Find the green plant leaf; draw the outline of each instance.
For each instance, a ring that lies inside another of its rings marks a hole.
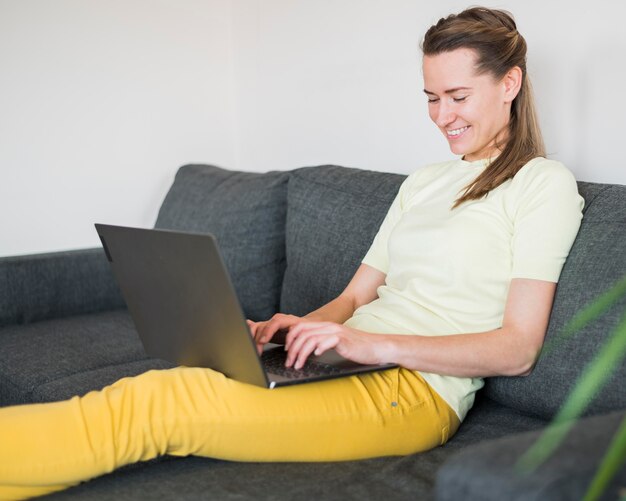
[[[602,388],[626,354],[626,313],[618,325],[605,342],[597,356],[586,366],[559,412],[552,422],[541,436],[519,460],[516,464],[517,471],[523,474],[532,472],[548,458],[560,444],[574,423],[576,418],[582,413],[592,399]]]
[[[575,419],[569,422],[550,423],[538,439],[518,460],[514,467],[515,471],[521,475],[526,475],[531,473],[547,460],[558,447],[575,423]]]
[[[592,481],[583,501],[591,501],[599,498],[613,477],[618,471],[621,466],[626,460],[626,418],[624,418],[605,456]]]

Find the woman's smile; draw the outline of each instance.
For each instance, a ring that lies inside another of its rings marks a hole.
[[[449,140],[456,140],[461,138],[464,134],[470,127],[470,125],[459,128],[446,130],[446,134]]]
[[[497,149],[497,137],[506,130],[510,115],[511,100],[504,81],[496,79],[489,73],[481,73],[477,71],[477,54],[473,49],[462,48],[434,55],[426,55],[423,60],[424,90],[428,97],[429,116],[445,136],[453,153],[459,155],[470,161],[493,156]]]

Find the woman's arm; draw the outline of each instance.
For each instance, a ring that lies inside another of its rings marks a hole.
[[[304,319],[315,321],[333,321],[339,323],[343,323],[353,315],[355,310],[361,306],[371,302],[378,298],[377,289],[385,283],[386,275],[378,270],[365,264],[361,264],[345,290],[335,299],[316,310],[306,315]]]
[[[486,332],[440,336],[383,335],[367,333],[329,322],[304,322],[292,328],[287,336],[286,345],[289,352],[287,364],[300,368],[311,353],[319,354],[334,347],[343,357],[363,363],[397,363],[404,368],[460,377],[483,377],[499,375],[527,375],[531,371],[538,356],[544,339],[556,287],[556,283],[529,279],[513,279],[510,286],[501,328]]]
[[[286,330],[304,320],[333,322],[341,324],[351,317],[357,308],[376,299],[378,287],[384,284],[386,275],[378,270],[365,264],[361,264],[345,290],[336,298],[325,305],[303,317],[281,314],[274,315],[270,320],[263,322],[257,322],[247,321],[257,344],[261,346],[271,341],[280,343],[285,341]]]
[[[512,279],[501,329],[478,333],[431,337],[419,336],[414,339],[401,340],[396,335],[388,347],[388,356],[396,363],[407,368],[442,374],[466,377],[481,377],[501,375],[526,375],[530,373],[539,354],[546,332],[556,286],[554,282],[526,279]]]

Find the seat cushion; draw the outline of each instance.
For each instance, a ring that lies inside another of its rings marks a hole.
[[[586,201],[584,216],[580,230],[564,266],[557,289],[546,339],[549,344],[563,329],[574,315],[626,275],[626,186],[579,183],[579,191]],[[626,309],[626,297],[622,297],[614,306],[566,341],[555,345],[549,352],[542,354],[531,374],[526,377],[504,377],[487,379],[485,391],[489,397],[505,405],[549,419],[557,412],[585,367],[594,357],[618,324]],[[626,408],[626,392],[623,387],[626,376],[626,361],[623,360],[604,388],[590,403],[585,415],[599,414]]]
[[[567,435],[564,441],[546,461],[529,475],[521,475],[516,468],[517,462],[539,437],[541,432],[530,432],[486,442],[469,447],[446,462],[437,474],[436,497],[438,501],[455,501],[461,499],[479,499],[483,501],[518,500],[565,500],[582,499],[619,425],[626,417],[626,412],[619,411],[604,415],[591,417],[577,422]],[[626,469],[620,468],[601,499],[618,499],[626,481]]]
[[[125,309],[108,312],[38,322],[20,326],[11,326],[0,329],[0,405],[59,400],[100,388],[122,377],[136,375],[151,369],[172,367],[164,361],[148,358],[137,336],[132,320]]]
[[[333,166],[320,166],[293,170],[288,189],[288,207],[286,231],[287,253],[287,263],[281,297],[281,311],[298,315],[304,315],[326,303],[341,293],[354,274],[378,230],[405,176]]]
[[[288,172],[252,173],[231,171],[208,165],[187,165],[180,168],[173,183],[160,209],[155,228],[206,233],[212,233],[216,238],[223,258],[246,316],[254,320],[270,318],[278,309],[285,262],[285,230],[287,183],[289,176]]]

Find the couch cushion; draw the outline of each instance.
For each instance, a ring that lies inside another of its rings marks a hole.
[[[626,416],[625,411],[587,418],[576,423],[561,445],[546,462],[529,475],[520,475],[515,467],[516,463],[538,438],[541,432],[529,432],[471,446],[446,462],[437,474],[436,497],[438,501],[455,501],[461,499],[479,499],[483,501],[518,500],[565,500],[582,499],[617,429]],[[626,469],[622,468],[615,476],[601,499],[618,499],[626,481]]]
[[[221,253],[247,317],[256,320],[268,318],[277,311],[285,263],[285,229],[287,182],[289,174],[285,172],[253,173],[230,171],[207,165],[187,165],[180,168],[172,185],[160,209],[155,227],[159,228],[206,233],[211,232],[217,239]]]
[[[139,374],[150,369],[172,367],[163,361],[147,357],[138,338],[131,319],[126,309],[109,312],[38,322],[22,326],[11,326],[0,329],[0,406],[38,401],[59,400],[100,388],[122,377]]]
[[[626,186],[579,183],[579,192],[587,200],[581,228],[562,271],[551,316],[546,342],[554,338],[577,312],[626,275]],[[531,375],[524,377],[489,378],[484,391],[489,397],[503,404],[547,418],[552,417],[558,410],[584,368],[598,352],[599,348],[616,326],[626,309],[626,296],[600,318],[591,323],[570,340],[558,345],[548,353],[541,356]],[[626,361],[623,361],[606,386],[593,400],[585,414],[593,414],[626,408],[626,392],[623,387],[626,376]]]
[[[125,305],[102,248],[80,250],[0,258],[0,326],[25,323],[48,319],[120,308]]]
[[[287,264],[281,298],[281,311],[298,315],[303,315],[319,307],[341,293],[358,268],[405,176],[393,174],[359,170],[335,166],[320,166],[299,169],[292,172],[288,190],[288,207],[286,233],[287,251]]]
[[[30,395],[32,402],[47,402],[65,400],[77,395],[83,395],[94,390],[99,390],[123,378],[136,376],[151,370],[168,369],[176,366],[164,360],[153,358],[147,358],[86,370],[46,382],[33,389]]]

